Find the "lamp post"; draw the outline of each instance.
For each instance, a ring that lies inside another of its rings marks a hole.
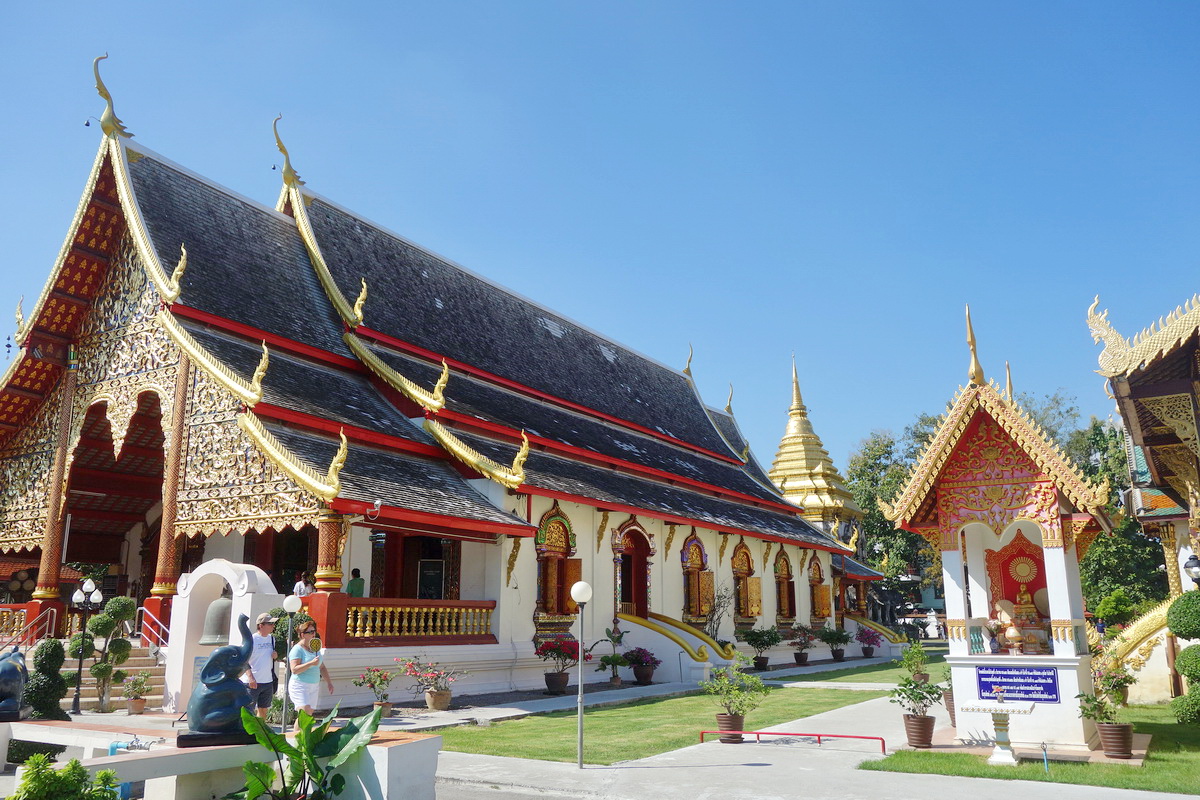
[[[1192,553],[1182,567],[1184,571],[1193,581],[1200,590],[1200,558],[1194,553]]]
[[[103,595],[92,578],[87,578],[81,588],[77,588],[72,597],[72,604],[83,611],[80,633],[80,641],[76,685],[72,706],[72,714],[81,715],[81,700],[82,672],[85,649],[84,644],[88,637],[87,625],[89,613],[95,608],[99,608],[103,600]]]
[[[584,707],[583,688],[584,680],[583,675],[584,649],[583,645],[584,637],[584,613],[585,607],[592,597],[593,591],[591,585],[584,581],[578,581],[572,585],[570,592],[571,598],[579,606],[579,613],[580,629],[578,641],[579,645],[577,701],[577,754],[578,768],[583,769],[583,719]]]
[[[294,616],[302,607],[302,602],[300,597],[296,595],[288,595],[283,602],[283,608],[288,616],[288,621],[285,651],[285,665],[286,669],[285,688],[282,706],[281,733],[286,736],[287,728],[287,711],[288,707],[291,672],[290,659],[290,650],[292,642]]]

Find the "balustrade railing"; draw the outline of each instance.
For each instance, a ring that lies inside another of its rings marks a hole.
[[[397,599],[372,599],[362,600],[354,598],[345,607],[345,635],[348,645],[376,644],[385,645],[432,643],[452,644],[494,643],[496,639],[491,631],[491,619],[496,605],[495,601],[456,601]]]

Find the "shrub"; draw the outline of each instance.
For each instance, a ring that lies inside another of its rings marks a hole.
[[[1200,685],[1200,644],[1193,644],[1182,649],[1176,657],[1175,667],[1178,672],[1183,675],[1194,685]]]
[[[142,671],[125,681],[123,685],[123,694],[126,699],[134,699],[143,698],[151,692],[151,685],[152,673],[148,671]]]
[[[624,652],[622,656],[630,666],[646,666],[655,668],[663,663],[652,652],[645,648],[637,647]]]
[[[31,706],[33,719],[69,720],[71,716],[61,709],[60,703],[68,690],[67,682],[60,673],[64,660],[64,649],[61,641],[54,639],[42,640],[34,650],[32,659],[33,667],[24,690],[23,702]],[[62,746],[14,740],[9,745],[7,759],[10,763],[23,763],[34,754],[43,754],[51,760],[66,749]]]
[[[1200,639],[1200,591],[1190,591],[1184,593],[1175,600],[1168,609],[1167,618],[1167,624],[1170,631],[1180,638],[1192,640]]]
[[[926,673],[927,667],[927,656],[920,642],[915,641],[905,647],[899,660],[895,661],[899,666],[914,675],[919,674]]]
[[[1123,625],[1129,622],[1134,616],[1134,604],[1124,588],[1118,587],[1098,603],[1094,611],[1095,616],[1102,618],[1109,624]]]
[[[752,629],[744,633],[743,640],[761,657],[764,652],[782,642],[782,636],[777,627],[772,627]]]
[[[1200,725],[1200,691],[1193,690],[1171,701],[1171,708],[1179,724]]]
[[[729,715],[744,716],[759,706],[769,690],[759,677],[741,671],[747,662],[746,656],[738,655],[735,661],[725,668],[714,669],[709,680],[699,683],[705,693],[714,696],[716,701]]]
[[[832,627],[824,627],[816,631],[817,638],[832,649],[840,649],[851,642],[851,634],[843,629]]]
[[[792,642],[792,647],[799,652],[804,652],[812,648],[817,640],[816,634],[811,627],[801,625],[797,625],[793,627],[794,638]]]
[[[943,694],[943,688],[937,685],[925,682],[919,682],[910,677],[904,677],[890,693],[890,702],[897,703],[909,714],[915,716],[927,716],[929,708],[939,701]]]
[[[880,633],[868,627],[863,626],[858,628],[854,635],[854,640],[865,647],[880,647],[883,642],[883,638]]]
[[[10,800],[41,800],[45,798],[56,798],[60,800],[117,800],[116,773],[112,770],[100,770],[94,780],[77,759],[72,759],[60,770],[56,771],[48,758],[41,754],[30,756],[16,793],[10,796]]]

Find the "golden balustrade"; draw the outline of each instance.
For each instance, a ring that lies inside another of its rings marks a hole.
[[[496,639],[491,631],[492,616],[496,605],[495,601],[448,601],[401,599],[376,599],[360,600],[356,598],[346,604],[344,620],[346,645],[360,645],[368,643],[382,645],[418,643],[454,644],[494,643]]]
[[[0,606],[0,637],[10,637],[15,635],[23,629],[26,623],[26,609],[22,606],[6,606]]]

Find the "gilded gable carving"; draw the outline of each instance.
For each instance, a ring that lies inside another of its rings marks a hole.
[[[50,474],[53,462],[55,443],[55,421],[58,417],[62,389],[56,388],[34,415],[0,451],[0,548],[7,550],[30,549],[41,545],[46,516]]]
[[[1166,396],[1142,399],[1142,404],[1153,414],[1172,429],[1179,438],[1196,457],[1200,457],[1200,441],[1198,441],[1196,420],[1190,394],[1178,394]]]

